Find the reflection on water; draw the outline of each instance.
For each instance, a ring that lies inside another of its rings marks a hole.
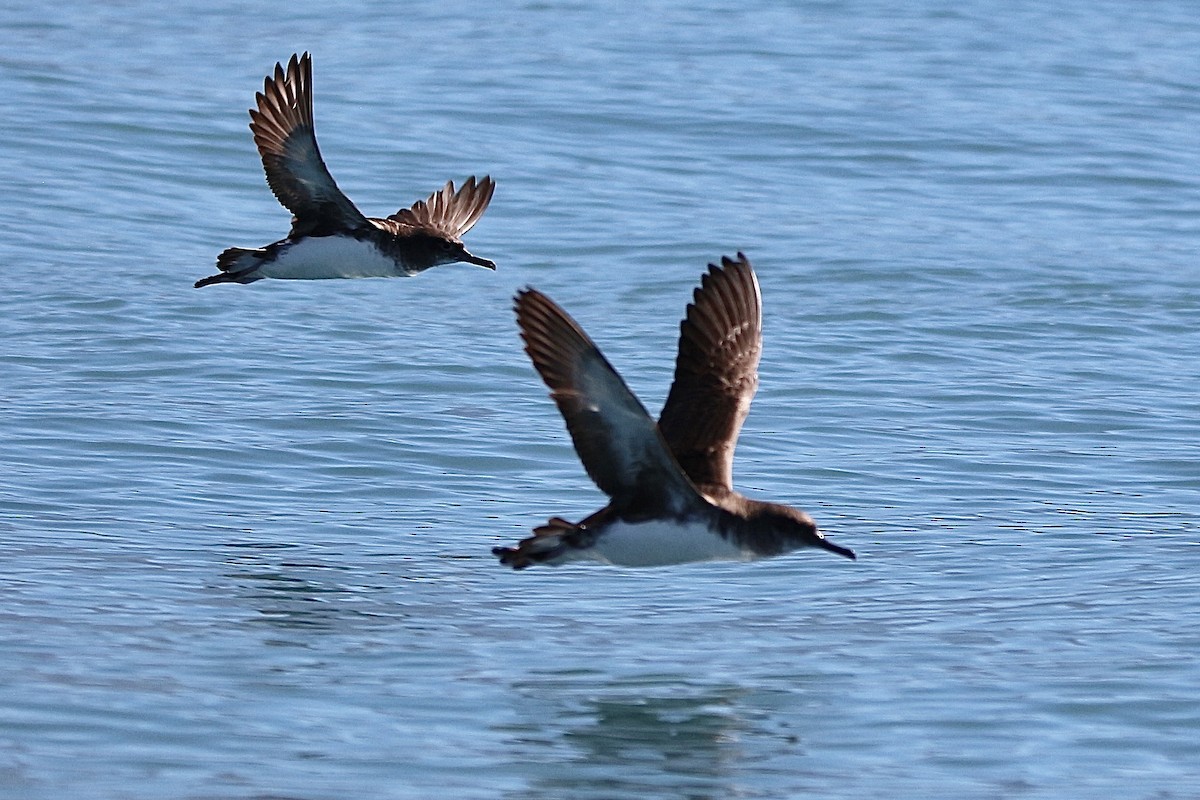
[[[347,619],[366,619],[377,615],[361,608],[364,587],[347,580],[347,567],[334,563],[318,560],[298,552],[289,545],[265,543],[261,546],[237,545],[239,552],[225,560],[229,570],[224,575],[250,614],[249,621],[286,629],[317,629],[332,630],[345,627]]]
[[[553,760],[520,766],[522,774],[530,779],[530,786],[512,796],[524,798],[639,798],[659,795],[668,788],[672,795],[693,798],[726,798],[739,795],[738,776],[759,756],[744,744],[768,734],[744,688],[735,686],[698,686],[682,676],[652,675],[604,683],[600,672],[567,677],[557,676],[514,687],[528,720],[502,730],[530,752],[554,754]],[[774,735],[776,747],[796,748],[795,737]],[[595,682],[592,692],[586,685]]]

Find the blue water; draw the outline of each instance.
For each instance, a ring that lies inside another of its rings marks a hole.
[[[618,11],[606,3],[275,4],[93,3],[11,3],[0,19],[0,790],[3,798],[799,798],[1196,798],[1200,790],[1200,19],[1193,2],[687,2],[660,0]],[[735,482],[747,493],[805,507],[858,562],[807,551],[756,564],[702,564],[643,571],[593,567],[507,572],[488,553],[554,514],[578,518],[604,503],[579,466],[553,404],[522,353],[509,308],[514,290],[532,283],[572,312],[653,411],[667,394],[679,318],[706,262],[742,248],[756,265],[765,297],[763,380],[739,447]],[[467,244],[501,268],[444,267],[413,279],[191,287],[227,245],[259,246],[285,235],[289,218],[265,186],[244,113],[273,63],[305,48],[314,52],[317,134],[339,185],[368,215],[388,215],[453,179],[490,172],[500,188]]]

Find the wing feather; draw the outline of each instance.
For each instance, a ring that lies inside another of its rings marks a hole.
[[[697,487],[715,486],[732,491],[732,465],[736,442],[758,384],[757,372],[762,346],[761,295],[753,268],[742,252],[734,259],[723,257],[720,266],[710,264],[682,323],[673,384],[659,419],[659,429],[680,466]]]
[[[526,350],[547,386],[565,421],[576,450],[590,478],[620,507],[635,507],[644,511],[682,511],[681,503],[699,502],[699,495],[679,467],[659,433],[657,425],[588,336],[557,304],[536,290],[526,289],[517,294],[514,305]]]
[[[323,161],[316,140],[313,120],[311,56],[307,52],[300,56],[293,54],[285,71],[281,63],[276,64],[274,74],[265,78],[263,91],[256,94],[256,108],[250,110],[250,127],[261,156],[268,184],[280,203],[294,214],[291,236],[318,235],[348,228],[352,229],[366,224],[366,218],[339,189]]]
[[[453,181],[448,181],[443,188],[435,192],[426,200],[417,201],[411,208],[401,209],[387,218],[403,225],[439,233],[450,239],[458,240],[473,227],[486,210],[495,191],[495,183],[488,175],[478,180],[472,175],[456,192]]]

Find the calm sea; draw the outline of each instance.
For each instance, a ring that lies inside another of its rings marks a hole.
[[[1197,798],[1200,788],[1200,18],[1195,2],[689,2],[199,3],[16,2],[0,19],[0,798],[32,799],[673,798]],[[858,562],[807,551],[756,564],[702,564],[641,571],[587,566],[509,572],[489,554],[553,515],[580,518],[605,502],[579,466],[558,414],[519,346],[510,308],[513,291],[534,284],[572,311],[652,411],[668,391],[679,319],[706,262],[741,249],[755,262],[764,292],[766,343],[759,391],[738,451],[736,482],[747,493],[805,507]],[[264,183],[245,112],[275,61],[312,50],[319,143],[339,184],[366,213],[382,217],[454,179],[491,173],[500,188],[467,244],[501,268],[445,267],[412,279],[191,287],[227,245],[259,246],[284,236],[289,220]]]

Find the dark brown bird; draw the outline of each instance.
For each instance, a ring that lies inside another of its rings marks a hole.
[[[673,384],[657,424],[582,329],[553,300],[530,288],[515,297],[515,310],[526,350],[557,404],[588,476],[612,499],[609,504],[577,524],[555,517],[516,546],[493,548],[501,563],[520,569],[534,564],[589,560],[628,566],[650,566],[719,559],[752,560],[813,546],[853,559],[855,552],[826,540],[807,513],[786,505],[749,499],[732,488],[732,462],[737,439],[757,387],[757,370],[762,348],[761,295],[751,264],[740,252],[736,259],[723,258],[720,266],[710,265],[682,323]]]
[[[441,264],[464,262],[495,270],[495,263],[467,252],[461,238],[484,214],[494,193],[495,183],[487,176],[477,182],[473,175],[457,192],[452,181],[428,198],[383,219],[365,217],[336,185],[319,152],[313,125],[311,56],[292,56],[285,71],[280,63],[265,81],[263,92],[256,94],[257,108],[250,111],[252,133],[261,156],[269,186],[281,204],[294,214],[289,237],[258,249],[229,248],[217,257],[218,274],[196,281],[196,289],[214,283],[249,283],[266,278],[310,279],[377,277],[407,277]]]

